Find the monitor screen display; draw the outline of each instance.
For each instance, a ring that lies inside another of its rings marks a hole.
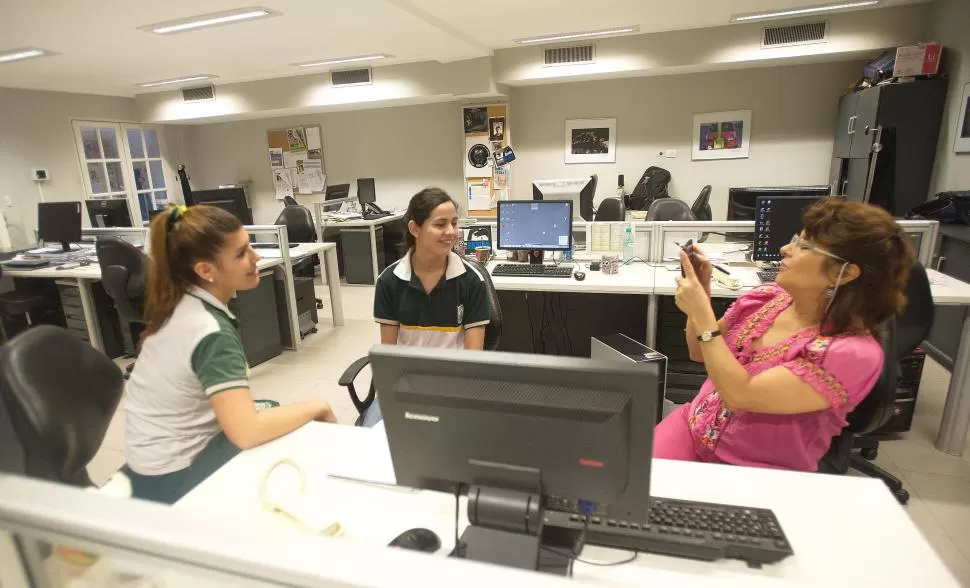
[[[498,249],[553,250],[570,250],[572,246],[572,203],[568,201],[498,201]]]
[[[755,217],[754,261],[779,261],[783,258],[780,249],[791,241],[792,236],[801,232],[803,228],[802,218],[805,209],[821,198],[806,196],[790,196],[786,197],[770,196],[759,196],[756,201]]]

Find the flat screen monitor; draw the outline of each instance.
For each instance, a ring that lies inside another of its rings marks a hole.
[[[572,249],[572,202],[551,200],[535,201],[500,201],[498,203],[498,249],[515,249],[545,251],[567,251]]]
[[[71,251],[70,243],[80,241],[82,224],[81,202],[54,202],[38,203],[38,237],[46,243],[60,243],[64,252]]]
[[[127,199],[121,198],[112,198],[108,199],[86,200],[85,203],[92,227],[106,228],[129,227],[133,226]]]
[[[244,204],[237,199],[226,199],[224,200],[212,200],[204,202],[205,205],[218,207],[231,213],[237,217],[243,225],[252,225],[253,221],[250,210]]]
[[[593,196],[594,198],[592,177],[585,178],[548,180],[533,181],[533,200],[541,201],[546,199],[557,200],[570,200],[573,204],[573,210],[574,220],[581,220],[592,221],[594,215]]]
[[[349,196],[350,190],[350,184],[337,184],[326,188],[325,200],[334,200],[346,198]]]
[[[729,195],[727,215],[727,220],[731,221],[740,220],[755,220],[754,211],[756,200],[759,196],[777,196],[781,197],[792,196],[812,196],[819,197],[831,195],[831,186],[813,186],[762,187],[735,187],[729,188]]]
[[[374,178],[359,178],[357,181],[357,194],[359,202],[362,206],[369,203],[376,203],[376,195],[375,182]]]
[[[370,351],[375,386],[378,390],[397,485],[455,493],[463,485],[490,486],[546,496],[545,505],[552,510],[574,511],[581,500],[597,513],[631,521],[646,521],[653,433],[663,362],[641,365],[591,359],[489,351],[446,350],[396,346],[377,346]]]
[[[803,216],[805,209],[825,196],[757,196],[755,203],[755,235],[752,260],[757,261],[781,261],[783,256],[780,250],[791,241],[792,236],[801,232],[803,228]]]
[[[235,214],[245,226],[254,224],[251,211],[248,206],[248,202],[244,188],[220,188],[220,189],[196,191],[193,192],[192,205],[210,205],[217,206]]]

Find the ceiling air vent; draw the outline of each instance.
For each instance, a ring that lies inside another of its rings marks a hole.
[[[331,78],[333,86],[342,86],[368,84],[372,83],[371,68],[362,68],[353,70],[335,71],[331,71]]]
[[[563,65],[586,64],[593,63],[595,55],[593,44],[586,45],[546,49],[544,52],[544,65],[548,66],[555,65]]]
[[[182,89],[183,100],[186,102],[192,102],[213,100],[215,99],[214,90],[214,86],[210,85],[202,86]]]
[[[770,48],[824,42],[826,33],[826,22],[815,22],[803,24],[765,28],[763,32],[762,48]]]

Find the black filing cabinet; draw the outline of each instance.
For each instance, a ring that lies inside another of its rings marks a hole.
[[[238,292],[236,297],[230,301],[228,307],[238,319],[244,349],[249,366],[255,366],[281,354],[283,349],[279,322],[276,310],[277,300],[272,269],[261,273],[260,283],[255,289]]]
[[[959,345],[966,306],[936,306],[933,325],[927,340],[926,350],[929,355],[947,369],[952,370],[955,356]],[[940,230],[941,237],[937,269],[943,273],[965,282],[970,282],[970,226],[960,225],[941,225]]]
[[[345,276],[348,284],[376,284],[376,277],[373,271],[373,260],[371,252],[370,231],[366,228],[350,228],[342,230],[341,235]],[[382,272],[386,264],[383,227],[377,226],[376,231],[376,246],[378,262],[378,272]]]
[[[686,316],[677,308],[673,296],[659,296],[657,341],[656,348],[668,357],[666,398],[677,404],[689,402],[694,398],[707,378],[704,364],[692,361],[689,355],[689,349],[685,340]],[[711,302],[716,316],[721,317],[735,299],[714,297]]]
[[[300,335],[301,339],[312,333],[317,331],[316,325],[318,321],[313,278],[301,277],[294,277],[294,287]],[[283,342],[289,342],[291,329],[288,314],[284,303],[277,307],[279,325]],[[281,301],[285,301],[285,289],[282,274],[275,282],[277,296]]]

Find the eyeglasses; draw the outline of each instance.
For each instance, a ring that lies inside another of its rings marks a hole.
[[[815,252],[849,264],[848,260],[834,254],[818,247],[810,243],[798,234],[794,234],[790,242],[791,246],[796,247],[802,250]]]

